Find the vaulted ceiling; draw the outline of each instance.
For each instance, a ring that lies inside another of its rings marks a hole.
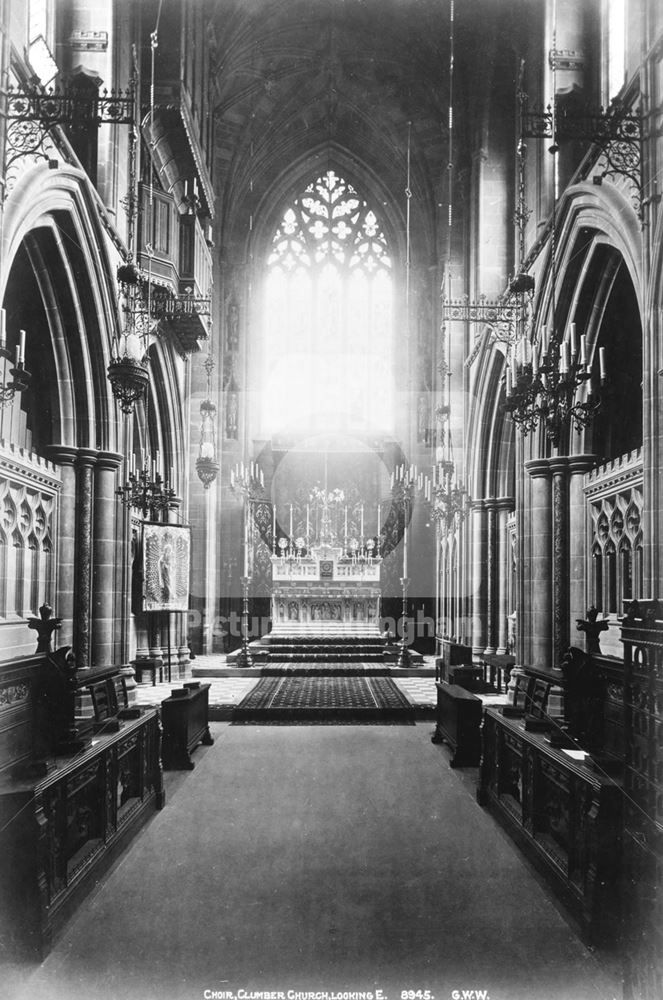
[[[348,176],[373,185],[373,195],[401,208],[401,219],[405,216],[409,136],[411,207],[430,253],[435,253],[437,221],[445,212],[448,194],[451,0],[217,0],[214,26],[217,43],[215,129],[216,141],[215,180],[221,214],[230,228],[258,210],[261,199],[276,200],[315,166],[340,165]],[[490,88],[492,53],[497,42],[496,16],[514,5],[503,0],[456,0],[454,15],[454,166],[469,155],[468,105],[472,88]]]

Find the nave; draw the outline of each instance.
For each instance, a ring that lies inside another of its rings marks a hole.
[[[609,1000],[622,995],[618,972],[603,954],[588,951],[512,842],[475,800],[475,769],[450,770],[447,750],[430,742],[430,722],[409,726],[239,726],[213,722],[214,745],[197,748],[193,772],[166,772],[166,807],[152,817],[117,864],[82,904],[43,964],[13,967],[3,974],[9,1000],[197,1000],[218,991],[238,996],[240,990],[348,992],[382,990],[387,1000],[399,1000],[403,990],[430,990],[435,1000],[449,1000],[463,990],[486,990],[490,1000]]]

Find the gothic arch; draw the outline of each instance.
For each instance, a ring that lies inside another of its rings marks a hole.
[[[22,291],[16,286],[14,266],[21,257],[28,262],[34,291],[41,301],[44,332],[47,342],[40,344],[40,365],[46,369],[52,397],[52,443],[74,447],[112,449],[117,447],[117,418],[106,376],[110,345],[117,320],[117,309],[106,235],[98,220],[98,211],[76,170],[62,167],[56,170],[41,167],[31,171],[18,182],[7,202],[4,232],[5,269],[2,282],[5,305],[20,301]]]

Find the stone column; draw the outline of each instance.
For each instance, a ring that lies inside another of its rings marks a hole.
[[[472,516],[472,641],[473,653],[480,655],[484,652],[486,641],[486,598],[487,584],[485,571],[487,532],[487,519],[483,500],[475,500],[471,502]]]
[[[529,512],[531,538],[529,579],[525,579],[524,596],[529,603],[531,628],[530,644],[531,666],[550,668],[552,657],[552,512],[549,460],[542,459],[525,462],[525,467],[531,478],[531,508]]]
[[[496,650],[497,616],[497,567],[498,551],[497,528],[497,514],[496,499],[485,499],[486,519],[487,556],[485,567],[486,585],[486,638],[487,644],[484,652],[490,655],[494,654]]]
[[[76,458],[77,482],[77,514],[75,548],[74,581],[74,637],[73,650],[80,669],[87,669],[91,666],[90,632],[91,606],[93,505],[93,472],[97,457],[97,452],[91,449],[79,449]]]
[[[74,626],[75,552],[76,526],[76,474],[74,464],[77,453],[75,449],[62,446],[53,446],[48,449],[49,457],[61,470],[61,487],[58,516],[58,558],[54,614],[62,619],[62,628],[58,631],[54,646],[70,645],[74,647]]]
[[[117,501],[115,496],[116,473],[122,461],[122,455],[111,452],[98,452],[94,473],[93,529],[93,563],[91,608],[92,614],[91,651],[91,665],[97,668],[112,665],[114,657],[114,622],[119,609],[115,587],[115,565],[118,551],[121,551],[116,534],[116,519]]]
[[[497,600],[497,654],[506,654],[508,647],[508,617],[510,610],[508,602],[511,570],[511,540],[508,525],[509,517],[514,508],[514,500],[506,497],[497,500],[497,531],[498,559]]]
[[[552,476],[553,565],[552,570],[553,602],[553,667],[558,669],[564,653],[570,644],[569,631],[569,571],[568,500],[568,461],[566,457],[559,456],[548,460]]]
[[[586,513],[587,506],[584,491],[584,482],[586,473],[596,466],[596,456],[584,454],[571,456],[568,460],[569,477],[568,482],[568,504],[569,564],[568,568],[569,588],[569,618],[571,634],[575,634],[575,624],[578,619],[585,619],[588,601],[586,585],[588,535],[587,534]]]

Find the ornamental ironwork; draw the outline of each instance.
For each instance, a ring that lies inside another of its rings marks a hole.
[[[76,129],[86,129],[92,125],[113,124],[132,124],[135,116],[135,103],[133,86],[125,90],[93,92],[81,88],[77,83],[44,91],[29,87],[8,87],[6,91],[7,103],[6,118],[10,121],[25,123],[39,123],[44,130],[58,125]]]
[[[605,167],[597,182],[606,176],[622,176],[631,182],[635,189],[634,202],[639,218],[642,219],[643,201],[642,156],[643,120],[639,110],[631,110],[622,101],[614,100],[606,110],[565,104],[559,101],[544,108],[529,109],[527,98],[523,94],[521,113],[521,137],[551,140],[553,144],[551,151],[555,152],[561,143],[567,141],[583,141],[593,144],[604,155]]]

